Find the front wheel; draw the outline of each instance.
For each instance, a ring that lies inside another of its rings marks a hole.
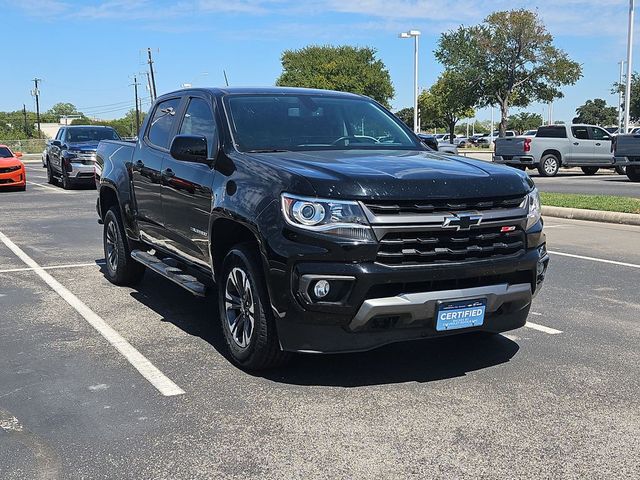
[[[48,162],[47,165],[47,182],[52,185],[56,185],[56,181],[52,171],[51,165]]]
[[[72,185],[71,180],[68,175],[66,171],[63,170],[62,173],[61,177],[62,181],[62,189],[67,190],[71,189]]]
[[[581,169],[585,175],[594,175],[598,172],[599,168],[597,167],[590,167],[586,166],[588,167],[581,167]]]
[[[557,157],[552,154],[547,155],[543,156],[538,167],[538,171],[541,176],[546,177],[552,177],[556,176],[558,172],[560,167],[560,163]]]
[[[284,364],[291,355],[280,349],[276,328],[258,255],[255,251],[257,247],[251,244],[242,244],[231,250],[225,258],[218,284],[219,313],[228,350],[233,361],[241,367],[252,370],[259,370],[271,368]]]
[[[640,182],[640,166],[627,166],[626,169],[626,173],[630,181],[635,182]]]
[[[145,267],[131,258],[130,251],[127,242],[117,206],[113,206],[107,212],[104,218],[103,243],[106,266],[106,275],[109,281],[117,285],[133,285],[139,282],[142,278],[145,271]]]

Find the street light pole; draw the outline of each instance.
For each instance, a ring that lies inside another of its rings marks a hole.
[[[419,134],[418,111],[418,94],[419,96],[418,88],[418,66],[419,58],[418,60],[419,48],[419,37],[421,34],[421,32],[417,30],[410,30],[410,31],[401,33],[399,36],[401,38],[414,38],[414,113],[414,132]]]
[[[625,103],[624,112],[624,133],[628,133],[629,129],[630,105],[631,90],[632,70],[633,37],[634,23],[634,14],[635,0],[630,0],[629,5],[628,39],[627,51],[626,79],[624,105]]]

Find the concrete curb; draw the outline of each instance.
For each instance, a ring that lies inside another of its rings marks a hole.
[[[570,208],[547,206],[542,206],[542,215],[551,217],[582,220],[593,221],[608,223],[635,225],[640,226],[640,214],[635,214],[583,209]]]

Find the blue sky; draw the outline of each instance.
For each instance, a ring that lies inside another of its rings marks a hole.
[[[281,70],[280,55],[284,49],[297,49],[309,44],[346,44],[375,47],[389,69],[396,91],[392,106],[397,109],[412,105],[412,41],[396,38],[399,32],[411,29],[421,29],[420,86],[429,87],[443,68],[435,61],[433,53],[439,34],[461,24],[470,25],[478,23],[492,11],[522,7],[537,9],[561,48],[565,49],[573,59],[583,64],[584,77],[577,85],[565,88],[565,97],[554,105],[554,120],[571,120],[577,107],[589,98],[604,98],[612,104],[617,100],[610,94],[611,84],[618,79],[618,62],[626,56],[627,0],[457,0],[198,0],[194,1],[138,0],[0,0],[3,24],[11,33],[6,33],[2,57],[5,73],[0,80],[0,110],[16,110],[24,103],[33,108],[30,92],[33,77],[41,77],[41,105],[43,110],[60,101],[71,102],[87,113],[103,118],[119,117],[133,106],[132,74],[145,71],[146,47],[153,47],[159,94],[179,88],[182,83],[191,83],[195,86],[224,85],[223,68],[227,71],[231,85],[273,85]],[[542,114],[544,106],[533,105],[528,110]],[[489,111],[478,111],[478,119],[489,119]],[[640,44],[633,63],[640,69]],[[149,95],[143,87],[141,95]]]

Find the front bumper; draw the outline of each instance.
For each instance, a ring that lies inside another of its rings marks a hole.
[[[7,188],[14,187],[22,187],[26,186],[26,173],[24,168],[19,168],[21,169],[10,172],[4,173],[0,173],[0,188],[7,187]]]
[[[68,177],[75,181],[82,181],[93,182],[95,174],[94,167],[94,162],[89,162],[85,161],[81,162],[76,162],[73,161],[69,162],[70,167],[67,169]]]
[[[521,165],[534,166],[536,163],[533,157],[529,155],[523,155],[505,156],[493,155],[493,162],[495,163],[511,165]]]
[[[543,246],[528,251],[516,258],[474,262],[455,265],[433,265],[413,269],[391,268],[375,263],[331,264],[320,263],[298,264],[292,275],[290,299],[283,309],[274,308],[281,347],[288,351],[333,353],[369,350],[390,343],[476,331],[501,332],[521,327],[526,321],[531,301],[542,285],[549,259]],[[435,331],[437,303],[444,300],[481,299],[487,302],[485,321],[482,326],[444,332]],[[314,302],[304,293],[309,284],[308,278],[332,277],[351,284],[344,289],[344,296],[331,302]]]

